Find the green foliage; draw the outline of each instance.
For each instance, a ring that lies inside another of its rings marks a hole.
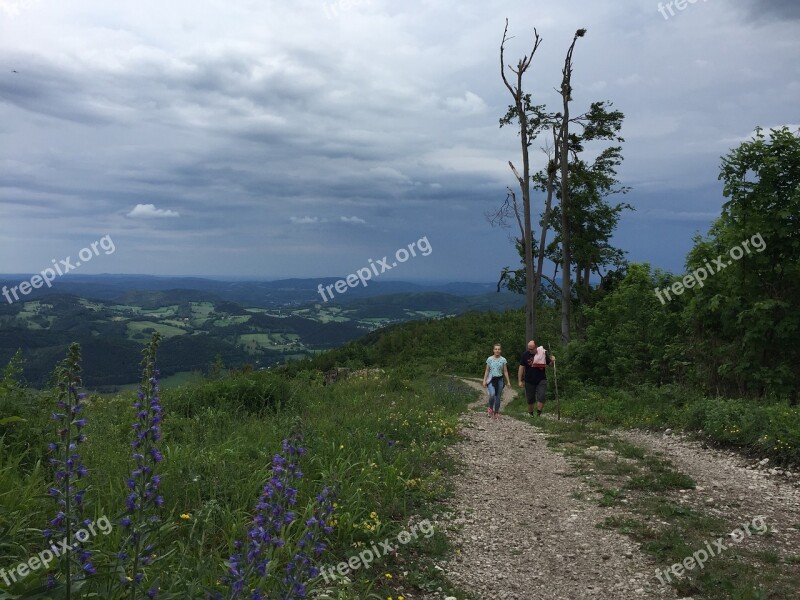
[[[626,387],[644,384],[668,384],[700,385],[704,392],[736,397],[789,399],[796,404],[800,386],[800,346],[795,342],[800,332],[800,173],[800,137],[784,129],[772,131],[768,140],[761,132],[724,158],[720,178],[725,181],[725,195],[729,198],[722,215],[712,227],[707,238],[698,238],[687,258],[687,270],[698,277],[678,283],[665,273],[651,273],[649,265],[630,265],[624,279],[615,281],[592,307],[584,309],[578,320],[586,323],[585,339],[571,346],[571,377],[597,384]],[[676,293],[674,285],[687,285],[681,293]]]
[[[687,269],[696,270],[720,255],[728,264],[725,269],[710,276],[703,287],[693,289],[686,312],[693,337],[693,354],[703,359],[700,370],[707,386],[730,394],[760,397],[770,394],[795,397],[800,389],[800,346],[796,343],[800,330],[800,135],[783,128],[770,131],[768,140],[759,128],[755,137],[724,156],[720,177],[725,182],[724,193],[728,199],[721,216],[710,230],[708,239],[698,239],[687,260]],[[741,250],[742,257],[736,259],[733,248]]]
[[[642,428],[660,430],[669,428],[691,432],[701,431],[710,440],[760,456],[768,456],[783,464],[800,463],[800,407],[787,407],[781,403],[703,397],[702,393],[677,385],[642,385],[626,390],[588,386],[573,382],[562,398],[562,415],[587,422],[596,422],[608,427]]]
[[[17,424],[26,420],[18,415],[24,411],[23,403],[25,394],[22,379],[22,371],[23,363],[22,354],[19,349],[4,368],[0,382],[0,437],[12,432]]]
[[[207,591],[224,592],[224,563],[234,551],[233,540],[245,538],[254,503],[270,475],[270,461],[289,431],[302,432],[308,452],[298,490],[300,523],[309,517],[315,495],[322,486],[334,484],[338,489],[334,536],[323,560],[332,566],[368,546],[408,529],[408,518],[429,515],[429,504],[445,495],[444,472],[451,468],[443,449],[457,439],[457,417],[473,394],[459,382],[415,373],[411,379],[388,368],[379,379],[357,378],[326,387],[307,370],[296,370],[296,380],[284,373],[237,374],[179,389],[162,396],[164,418],[160,493],[165,499],[154,562],[148,567],[158,584],[160,598],[203,597]],[[87,399],[81,415],[86,418],[86,442],[81,445],[82,460],[91,470],[86,518],[96,520],[105,515],[116,523],[109,535],[97,535],[84,544],[92,553],[99,575],[73,584],[72,593],[119,597],[109,579],[120,576],[113,566],[126,530],[116,522],[123,511],[130,468],[130,424],[136,418],[130,394],[118,397]],[[24,450],[8,447],[0,436],[0,547],[5,559],[12,567],[43,548],[40,530],[52,516],[50,503],[43,503],[44,480],[40,465],[46,459],[44,443]],[[397,585],[450,589],[433,567],[421,571],[398,569],[393,559],[385,564],[361,571],[348,582],[334,581],[328,592],[342,599],[397,596]],[[400,555],[439,554],[446,549],[439,531],[429,539],[421,536],[399,550]],[[35,587],[42,582],[42,572],[29,575],[9,592],[10,596]],[[304,532],[299,528],[287,528],[287,546],[299,540]],[[310,588],[321,588],[324,582],[318,578]],[[391,580],[382,575],[388,571],[395,573]]]
[[[501,343],[512,377],[519,358],[526,348],[524,314],[522,310],[508,310],[501,313],[468,313],[454,318],[402,324],[369,334],[358,340],[314,358],[278,369],[282,373],[293,373],[315,369],[324,370],[350,364],[368,367],[388,366],[406,370],[409,378],[431,373],[453,374],[480,377],[483,372],[486,358],[491,355],[494,343]],[[543,306],[539,312],[539,343],[553,346],[553,353],[557,351],[559,316],[553,307]]]
[[[575,343],[569,348],[574,377],[604,385],[634,385],[642,383],[666,383],[674,380],[676,362],[681,358],[678,350],[681,318],[678,303],[663,306],[658,300],[652,290],[660,284],[658,275],[651,274],[649,264],[631,264],[625,277],[614,290],[605,296],[593,307],[583,309],[588,324],[584,341]]]
[[[235,373],[209,381],[203,381],[164,391],[162,395],[165,408],[173,414],[185,417],[192,417],[208,409],[227,412],[233,414],[240,413],[255,415],[280,408],[289,408],[294,395],[293,386],[277,373],[266,371],[247,374]]]

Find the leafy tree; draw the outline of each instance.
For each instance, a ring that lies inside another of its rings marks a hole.
[[[618,223],[621,211],[632,207],[626,203],[610,204],[605,200],[610,195],[629,192],[629,188],[619,185],[617,170],[623,159],[620,145],[611,146],[601,151],[591,164],[579,158],[588,142],[604,140],[623,142],[620,132],[624,115],[609,102],[593,102],[587,112],[572,117],[569,123],[581,128],[580,133],[569,133],[569,218],[563,219],[563,178],[560,170],[562,113],[548,114],[544,107],[532,105],[530,95],[525,95],[523,104],[529,129],[527,139],[532,139],[543,129],[550,131],[555,143],[549,154],[547,166],[532,177],[534,188],[546,193],[545,209],[540,218],[541,234],[534,256],[537,260],[533,293],[534,301],[538,300],[542,280],[548,280],[552,289],[561,296],[562,312],[562,340],[566,339],[563,327],[564,303],[563,285],[543,274],[544,257],[548,258],[563,269],[563,222],[569,223],[570,271],[574,266],[577,288],[570,290],[570,297],[575,294],[580,304],[586,304],[592,296],[589,283],[591,272],[603,276],[602,267],[620,268],[624,264],[622,251],[612,246],[609,241]],[[515,242],[522,258],[523,268],[516,270],[505,268],[500,281],[511,291],[526,293],[527,287],[525,248],[521,235]],[[505,204],[489,219],[502,224],[512,216],[516,218],[522,234],[524,228],[514,194],[511,190]],[[500,126],[511,124],[517,116],[516,106],[510,106]],[[551,220],[556,234],[555,239],[546,245],[546,237]],[[551,208],[553,195],[560,200],[559,206]],[[531,230],[530,237],[536,247],[536,238]]]
[[[686,360],[681,339],[682,328],[681,303],[677,302],[662,306],[653,292],[653,288],[665,285],[666,274],[658,272],[652,275],[649,265],[634,263],[629,266],[627,275],[593,307],[585,309],[589,323],[585,340],[572,344],[570,354],[576,374],[592,383],[624,387],[643,383],[660,384],[673,382],[677,366],[686,367]]]
[[[796,343],[800,330],[800,134],[785,128],[770,130],[769,139],[759,127],[752,139],[743,143],[722,159],[720,179],[724,181],[724,194],[728,201],[724,204],[722,215],[713,225],[706,239],[698,238],[686,262],[689,270],[711,269],[717,271],[692,293],[687,310],[695,341],[694,350],[702,365],[707,386],[739,395],[762,396],[769,393],[790,397],[796,404],[800,380],[800,346]]]

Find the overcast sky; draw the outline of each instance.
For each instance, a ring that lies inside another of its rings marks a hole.
[[[510,19],[509,62],[530,51],[534,26],[544,38],[525,84],[537,103],[553,103],[564,55],[576,28],[589,29],[575,49],[574,113],[596,100],[609,100],[625,114],[622,183],[634,189],[625,197],[637,210],[624,215],[614,241],[634,260],[680,272],[694,232],[705,233],[723,203],[718,176],[720,157],[761,127],[800,124],[800,3],[796,0],[698,0],[679,9],[648,0],[539,0],[348,0],[168,0],[0,0],[0,273],[38,272],[107,235],[116,249],[80,266],[80,273],[132,273],[260,278],[342,276],[424,237],[433,251],[396,267],[384,278],[490,281],[503,266],[519,264],[506,230],[490,227],[483,214],[501,204],[514,180],[506,162],[521,163],[515,131],[497,125],[511,99],[500,80],[498,49],[506,16]],[[540,169],[545,159],[536,143],[533,167]]]

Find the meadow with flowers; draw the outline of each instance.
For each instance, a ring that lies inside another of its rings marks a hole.
[[[448,494],[444,474],[452,468],[442,450],[457,439],[456,420],[471,396],[453,379],[410,378],[401,371],[324,386],[320,371],[236,373],[163,393],[158,384],[158,334],[143,352],[140,392],[104,398],[82,392],[80,346],[74,345],[55,371],[52,391],[35,392],[15,383],[14,364],[7,366],[3,382],[3,431],[0,440],[0,567],[12,568],[61,538],[71,539],[82,525],[105,515],[114,526],[108,535],[93,537],[48,566],[0,587],[0,598],[121,598],[297,599],[301,598],[364,599],[403,599],[409,590],[450,589],[431,561],[448,550],[443,532],[415,539],[369,567],[325,582],[318,571],[323,564],[333,564],[380,540],[396,536],[413,521],[431,514],[432,506]]]

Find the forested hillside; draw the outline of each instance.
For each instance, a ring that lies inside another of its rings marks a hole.
[[[472,310],[490,311],[519,306],[522,300],[514,294],[457,296],[440,292],[399,293],[369,298],[356,298],[329,304],[280,305],[273,309],[245,306],[192,289],[122,291],[114,301],[91,300],[66,294],[49,294],[38,299],[9,305],[0,303],[0,363],[6,363],[19,349],[21,353],[24,377],[38,387],[45,385],[55,363],[73,341],[80,343],[88,360],[83,374],[84,384],[94,389],[116,390],[118,385],[134,383],[137,378],[139,355],[150,334],[157,331],[162,335],[163,360],[161,366],[163,375],[207,373],[213,364],[242,369],[265,368],[341,345],[383,325],[421,318],[441,318]],[[239,290],[251,287],[243,282]]]

